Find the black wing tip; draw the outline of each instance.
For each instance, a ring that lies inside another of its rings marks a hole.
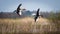
[[[40,10],[40,8],[37,9]]]
[[[39,7],[38,9],[40,9]]]
[[[23,3],[19,4],[19,6],[23,5],[21,4]]]

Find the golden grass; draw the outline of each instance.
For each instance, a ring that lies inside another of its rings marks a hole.
[[[36,28],[42,31],[39,31],[39,33],[43,31],[43,32],[46,31],[50,31],[52,30],[56,27],[54,27],[53,26],[56,26],[54,24],[53,25],[52,24],[48,19],[44,18],[40,17],[42,18],[38,18],[38,21],[36,22],[34,22],[34,18],[28,17],[24,17],[26,18],[22,18],[12,19],[7,19],[9,18],[5,19],[0,19],[0,32],[5,33],[7,32],[10,33],[8,32],[13,33],[17,33],[26,32],[24,33],[28,32],[26,33],[31,32],[35,31],[34,30],[35,23],[37,24],[35,25],[39,27]],[[51,26],[52,28],[51,29],[51,30],[50,29],[49,27]],[[54,31],[56,31],[55,29]],[[42,27],[41,28],[41,26],[42,26]]]

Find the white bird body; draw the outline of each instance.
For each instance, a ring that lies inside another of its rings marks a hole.
[[[22,10],[19,10],[19,15],[22,15]]]

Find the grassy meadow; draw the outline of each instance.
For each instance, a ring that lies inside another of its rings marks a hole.
[[[42,18],[40,18],[39,17],[37,22],[34,22],[34,18],[28,17],[24,17],[26,18],[21,18],[11,19],[7,18],[1,19],[0,17],[0,34],[58,34],[59,32],[59,30],[58,30],[56,25],[51,21],[45,18],[40,17]]]

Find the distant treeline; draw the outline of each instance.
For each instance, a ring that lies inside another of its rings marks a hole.
[[[23,14],[20,16],[18,15],[14,12],[0,12],[0,18],[21,18],[29,16],[30,18],[31,16],[35,17],[31,14],[35,13],[37,12],[35,12],[26,11],[21,13]],[[46,18],[50,15],[49,14],[48,12],[40,12],[41,15],[44,15],[42,16]]]
[[[17,15],[15,12],[0,12],[0,18],[21,18],[29,16],[29,17],[32,16],[32,13],[37,13],[35,12],[31,11],[33,12],[28,11],[24,11],[23,13],[22,11],[22,16]],[[43,18],[48,18],[54,20],[60,20],[60,12],[55,12],[57,13],[51,12],[40,12],[41,15],[43,15]]]
[[[55,12],[57,13],[51,12],[50,13],[50,17],[47,17],[51,20],[56,21],[60,20],[60,12]]]

